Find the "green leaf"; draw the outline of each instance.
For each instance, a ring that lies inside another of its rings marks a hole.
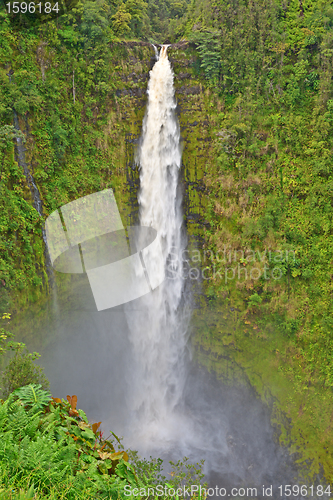
[[[49,392],[42,389],[40,384],[30,384],[20,388],[14,391],[13,395],[17,397],[25,406],[39,410],[43,408],[48,405],[52,398],[51,394]]]

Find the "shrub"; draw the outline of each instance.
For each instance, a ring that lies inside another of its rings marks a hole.
[[[256,307],[260,305],[262,301],[262,298],[256,293],[255,293],[249,297],[248,304],[249,307]]]
[[[40,384],[44,390],[49,389],[49,382],[44,373],[43,372],[43,368],[34,364],[34,361],[39,357],[38,353],[21,352],[17,351],[14,357],[10,361],[3,373],[2,377],[3,391],[3,397],[6,399],[12,392],[21,387],[30,384]]]

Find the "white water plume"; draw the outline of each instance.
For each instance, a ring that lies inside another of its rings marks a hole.
[[[106,430],[113,429],[117,434],[126,436],[124,445],[130,449],[136,449],[147,458],[151,455],[163,458],[165,465],[170,459],[177,461],[186,455],[192,463],[205,459],[203,471],[208,484],[214,488],[218,485],[226,488],[274,485],[274,492],[281,484],[304,484],[298,477],[288,450],[278,447],[270,421],[270,412],[256,398],[255,391],[248,387],[223,385],[212,376],[192,364],[187,373],[187,327],[190,308],[186,301],[185,281],[181,277],[181,265],[186,239],[182,223],[182,199],[179,178],[181,159],[180,134],[176,115],[172,71],[165,46],[150,75],[148,104],[138,156],[141,170],[141,189],[139,194],[141,226],[154,227],[162,244],[162,252],[150,255],[151,268],[167,270],[167,278],[157,289],[125,306],[125,311],[119,306],[97,313],[88,280],[83,274],[68,293],[68,285],[54,289],[54,304],[53,315],[46,311],[43,322],[37,321],[34,338],[43,339],[46,331],[49,335],[43,358],[51,384],[52,393],[60,397],[75,393],[92,420],[101,419]],[[215,320],[206,309],[203,317],[208,327]],[[28,317],[28,323],[22,322],[22,335],[32,323]],[[232,359],[226,361],[232,371],[236,369]],[[132,386],[127,399],[128,381]],[[140,238],[145,234],[145,230],[137,232]],[[145,248],[145,242],[140,241],[139,248]],[[49,317],[55,317],[53,328]],[[235,370],[236,381],[240,372]],[[40,345],[36,344],[34,350],[39,350]],[[218,366],[217,356],[213,362]]]
[[[261,484],[282,484],[285,477],[296,476],[283,450],[277,449],[268,417],[246,389],[221,387],[212,377],[207,377],[204,372],[187,363],[187,352],[189,305],[185,299],[189,295],[185,289],[186,282],[182,277],[182,257],[187,244],[183,228],[182,197],[179,188],[179,177],[181,162],[180,131],[175,112],[176,104],[174,96],[173,73],[167,54],[167,47],[163,45],[158,59],[150,73],[148,89],[148,104],[144,122],[138,157],[140,168],[140,225],[155,228],[162,244],[162,252],[151,256],[151,267],[155,266],[156,272],[165,269],[167,278],[158,288],[125,307],[132,353],[131,367],[122,366],[122,373],[126,373],[131,386],[130,394],[127,403],[132,418],[128,418],[124,444],[147,458],[152,455],[164,459],[164,473],[169,474],[168,464],[169,460],[177,461],[186,455],[192,464],[204,460],[203,472],[209,485],[228,488]]]
[[[140,187],[139,198],[141,226],[153,227],[158,232],[162,245],[162,253],[160,259],[155,262],[156,269],[165,268],[167,278],[155,291],[135,302],[135,310],[128,310],[127,314],[135,359],[133,368],[132,397],[130,404],[134,412],[134,419],[140,429],[143,441],[150,440],[155,433],[161,433],[160,437],[167,439],[167,422],[181,398],[185,381],[187,341],[188,308],[184,299],[184,281],[181,276],[180,268],[186,241],[183,228],[182,197],[179,188],[179,175],[181,162],[180,130],[175,111],[176,106],[173,83],[174,75],[167,54],[167,46],[162,46],[158,60],[151,71],[148,89],[148,105],[144,120],[140,147],[138,153],[138,162],[140,166]]]

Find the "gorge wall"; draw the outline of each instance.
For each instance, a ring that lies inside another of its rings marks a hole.
[[[46,88],[48,93],[56,86],[57,95],[49,102],[50,96],[39,97],[36,110],[30,109],[18,114],[16,128],[22,132],[26,139],[22,147],[25,157],[21,159],[17,146],[9,145],[4,156],[3,186],[8,188],[4,209],[5,214],[2,228],[7,235],[3,256],[4,275],[1,284],[2,310],[8,310],[8,299],[12,311],[24,307],[47,292],[52,275],[41,238],[43,219],[56,208],[76,198],[107,187],[113,188],[126,226],[135,217],[138,170],[135,164],[135,147],[141,132],[141,124],[145,108],[148,74],[155,60],[153,46],[143,42],[126,42],[110,47],[106,61],[96,61],[103,65],[109,82],[100,82],[96,64],[90,71],[92,82],[80,82],[74,71],[65,75],[56,56],[56,50],[51,44],[39,41],[25,53],[25,60],[31,59],[30,70],[41,95]],[[199,235],[205,221],[204,173],[208,163],[212,160],[212,125],[209,111],[213,104],[199,71],[199,62],[194,47],[187,44],[179,44],[169,49],[175,75],[176,94],[184,148],[183,159],[183,180],[187,220],[190,233]],[[16,69],[14,59],[2,69],[11,72],[10,88],[17,91],[21,71]],[[88,98],[84,93],[86,85],[94,86],[95,93],[103,89],[100,102],[97,96]],[[40,209],[36,210],[36,192],[40,198]]]
[[[26,138],[24,161],[11,136],[1,145],[0,216],[1,234],[1,255],[0,312],[21,313],[32,310],[26,329],[32,333],[39,318],[39,310],[50,291],[53,272],[48,268],[42,229],[44,218],[57,208],[77,198],[107,188],[113,188],[125,227],[136,219],[138,172],[135,162],[135,147],[139,138],[146,101],[148,73],[154,62],[154,51],[152,45],[142,42],[121,42],[84,52],[77,47],[69,32],[60,31],[44,34],[44,38],[8,35],[1,49],[2,101],[8,123],[14,123],[14,109],[18,117],[16,131],[20,130]],[[304,196],[304,171],[280,153],[282,164],[278,166],[276,140],[266,132],[275,128],[280,132],[284,126],[281,116],[275,116],[271,129],[263,123],[252,124],[253,106],[240,98],[229,99],[238,122],[232,128],[227,99],[218,97],[205,82],[195,48],[186,42],[169,47],[169,56],[175,72],[176,95],[184,149],[182,170],[186,220],[192,247],[222,251],[224,240],[236,251],[242,242],[240,234],[257,243],[267,225],[267,242],[275,245],[273,230],[279,225],[277,213],[292,194]],[[226,283],[224,273],[229,264],[218,267],[222,274],[201,283],[204,294],[198,294],[193,323],[193,341],[198,361],[227,381],[237,382],[247,380],[271,408],[281,443],[290,446],[313,477],[323,471],[329,481],[333,467],[331,427],[332,400],[325,386],[311,380],[311,372],[303,358],[305,351],[291,337],[298,324],[298,308],[294,291],[301,290],[300,296],[305,297],[305,290],[297,287],[301,277],[298,263],[286,269],[283,285],[276,285],[283,303],[274,298],[275,311],[288,309],[288,320],[282,326],[259,313],[259,306],[268,304],[270,291],[266,293],[251,280],[242,289],[233,282]],[[281,203],[273,200],[262,217],[261,226],[253,222],[264,212],[269,195],[269,185],[282,192]],[[238,158],[252,159],[253,171],[242,173]],[[64,288],[76,278],[69,275],[61,281]],[[293,117],[285,129],[298,130]],[[213,269],[214,261],[208,259],[200,264]],[[265,162],[266,154],[270,157],[260,172],[258,165]],[[308,312],[309,301],[304,300],[303,311]],[[217,159],[221,153],[221,143],[224,157]],[[229,160],[233,167],[224,167]],[[42,205],[38,205],[37,190]],[[294,210],[295,217],[302,212]],[[296,218],[293,227],[300,223]]]

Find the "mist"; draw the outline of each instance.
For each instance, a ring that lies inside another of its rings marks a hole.
[[[123,438],[124,447],[137,450],[142,457],[161,457],[167,465],[169,460],[177,461],[185,456],[193,463],[205,460],[203,468],[205,479],[211,488],[258,487],[257,498],[262,498],[262,485],[277,487],[286,484],[301,484],[297,468],[288,450],[278,446],[275,432],[270,422],[270,412],[257,397],[250,385],[230,386],[198,366],[191,359],[191,295],[179,272],[177,280],[167,275],[164,283],[143,297],[107,310],[97,311],[88,278],[85,274],[73,276],[70,285],[61,274],[56,272],[56,284],[40,321],[28,346],[42,352],[42,361],[54,396],[65,398],[68,393],[78,395],[78,406],[83,408],[91,421],[102,421],[102,430],[107,433],[111,430]],[[176,271],[181,260],[180,256],[187,244],[187,236],[183,226],[182,201],[178,187],[181,164],[180,131],[176,120],[172,69],[167,57],[167,49],[162,47],[162,52],[150,76],[148,108],[144,122],[142,139],[138,159],[141,167],[139,200],[141,225],[154,228],[161,239],[161,252],[152,264]],[[17,328],[23,330],[23,322]]]

